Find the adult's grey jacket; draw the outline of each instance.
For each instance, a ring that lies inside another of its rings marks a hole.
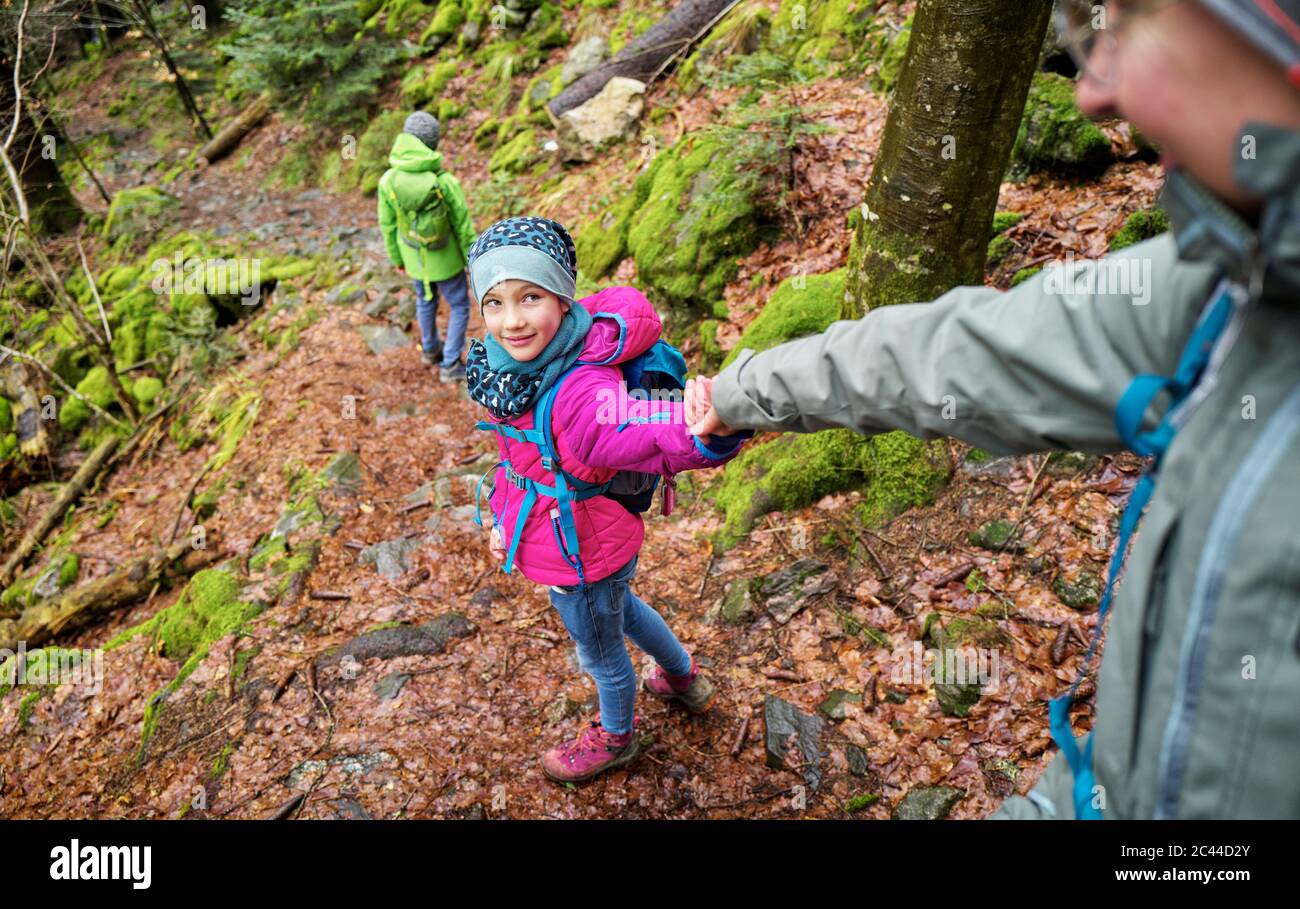
[[[746,350],[714,380],[714,404],[721,419],[731,427],[806,432],[845,426],[869,434],[898,429],[926,438],[949,435],[1001,454],[1057,449],[1108,452],[1123,448],[1114,423],[1115,404],[1137,373],[1171,374],[1207,300],[1226,277],[1241,301],[1210,366],[1209,376],[1178,417],[1184,421],[1165,455],[1156,490],[1138,531],[1110,617],[1096,700],[1094,763],[1105,818],[1300,817],[1300,284],[1300,134],[1250,123],[1257,154],[1234,165],[1239,183],[1271,198],[1257,225],[1248,225],[1186,174],[1172,170],[1162,198],[1174,231],[1108,256],[1093,282],[1118,278],[1115,262],[1130,270],[1127,292],[1059,293],[1060,272],[1045,271],[1006,293],[984,287],[958,287],[932,302],[885,307],[760,353]],[[1074,817],[1069,767],[1058,752],[1030,794],[1009,798],[994,817]],[[1167,405],[1161,398],[1146,414],[1146,428],[1153,428]]]

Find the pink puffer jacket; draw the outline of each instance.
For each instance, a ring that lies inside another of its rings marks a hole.
[[[734,457],[741,447],[737,437],[714,439],[708,447],[687,430],[683,402],[627,399],[619,363],[632,359],[650,348],[660,338],[661,321],[644,294],[631,286],[610,287],[579,301],[594,317],[580,360],[605,364],[579,366],[565,378],[553,404],[552,431],[561,466],[576,478],[597,483],[610,479],[618,470],[633,470],[666,475],[686,470],[715,467]],[[572,505],[586,583],[594,583],[623,567],[640,548],[644,537],[643,518],[605,495],[596,495]],[[540,495],[532,506],[515,554],[515,565],[529,579],[542,584],[578,585],[578,574],[560,552],[549,515],[556,499]],[[490,506],[507,548],[515,531],[516,517],[526,492],[508,481],[504,467],[496,468]],[[541,466],[538,447],[497,435],[501,455],[519,474],[549,485],[554,477]],[[508,422],[520,430],[533,428],[533,409]],[[667,410],[672,416],[650,423],[647,415]]]

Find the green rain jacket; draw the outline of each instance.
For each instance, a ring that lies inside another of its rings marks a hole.
[[[1143,284],[1100,286],[1101,272],[1094,273],[1094,292],[1059,293],[1048,271],[1006,292],[980,286],[957,287],[932,302],[888,306],[760,353],[745,351],[715,379],[712,399],[722,421],[731,427],[806,432],[845,426],[866,434],[900,429],[924,438],[953,436],[1002,455],[1064,448],[1101,453],[1123,448],[1113,417],[1120,397],[1137,373],[1171,374],[1202,310],[1224,274],[1241,301],[1164,457],[1155,492],[1136,534],[1111,610],[1095,704],[1094,766],[1104,818],[1300,818],[1300,432],[1300,134],[1248,123],[1258,154],[1233,165],[1239,184],[1270,200],[1257,225],[1249,225],[1181,170],[1171,170],[1161,199],[1174,231],[1097,260]],[[1028,796],[1013,796],[994,814],[998,818],[1073,818],[1072,773],[1059,751]],[[1146,411],[1144,429],[1154,428],[1166,405],[1162,396]]]
[[[381,178],[378,193],[378,218],[390,260],[394,265],[403,267],[412,278],[434,282],[453,277],[466,268],[467,252],[476,237],[462,188],[455,177],[443,169],[441,152],[431,149],[413,135],[402,133],[395,138],[389,157],[390,168]],[[401,205],[410,211],[417,211],[424,207],[435,191],[435,186],[440,188],[447,206],[453,237],[439,250],[423,250],[409,245],[398,237],[396,212],[388,200],[386,189],[390,188]]]

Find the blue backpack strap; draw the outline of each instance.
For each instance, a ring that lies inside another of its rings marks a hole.
[[[1214,350],[1237,305],[1234,289],[1226,280],[1220,284],[1184,348],[1173,377],[1144,373],[1134,378],[1118,402],[1115,415],[1116,428],[1127,446],[1136,453],[1155,459],[1138,481],[1122,516],[1117,543],[1108,568],[1108,576],[1090,643],[1075,680],[1067,693],[1049,701],[1050,734],[1067,761],[1072,774],[1075,815],[1078,819],[1102,819],[1102,813],[1093,803],[1096,783],[1092,757],[1094,732],[1090,731],[1081,750],[1077,744],[1069,720],[1069,709],[1097,647],[1111,601],[1115,582],[1122,570],[1131,538],[1154,491],[1161,461],[1177,430],[1176,412],[1202,378]],[[1168,392],[1172,400],[1156,428],[1148,432],[1139,432],[1145,412],[1159,393]]]

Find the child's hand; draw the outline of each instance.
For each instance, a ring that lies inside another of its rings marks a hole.
[[[686,418],[690,432],[699,437],[702,443],[707,445],[713,436],[731,436],[737,431],[723,424],[712,404],[712,377],[697,377],[687,381],[686,398]]]
[[[498,527],[494,526],[492,529],[489,544],[489,548],[492,555],[499,561],[504,561],[506,557],[506,552],[503,539]]]

